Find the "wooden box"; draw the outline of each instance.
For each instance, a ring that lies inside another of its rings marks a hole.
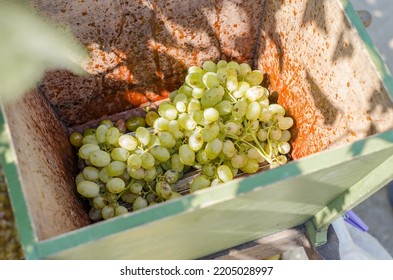
[[[68,25],[76,36],[90,49],[92,76],[79,78],[66,71],[51,71],[37,88],[30,92],[21,101],[3,107],[0,121],[1,137],[1,157],[6,174],[20,238],[27,259],[194,259],[295,226],[306,224],[315,243],[323,242],[323,236],[330,222],[368,197],[393,178],[393,80],[348,0],[292,0],[154,1],[67,1],[63,0],[45,1],[34,0],[33,5],[43,14]],[[208,59],[216,61],[223,59],[249,63],[267,74],[270,89],[279,92],[278,102],[284,105],[295,121],[291,154],[294,160],[284,166],[247,177],[114,219],[91,224],[82,201],[75,194],[74,178],[77,173],[76,156],[68,140],[69,132],[81,125],[91,124],[109,116],[127,115],[131,110],[146,102],[153,102],[164,97],[181,83],[189,66],[198,65]]]

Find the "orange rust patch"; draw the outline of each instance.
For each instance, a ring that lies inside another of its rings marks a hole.
[[[126,100],[134,106],[138,106],[149,101],[147,97],[143,94],[142,93],[130,90],[126,91],[124,94],[125,101]]]

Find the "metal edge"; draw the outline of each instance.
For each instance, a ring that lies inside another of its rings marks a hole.
[[[372,40],[365,28],[360,18],[355,10],[349,0],[337,0],[338,4],[343,10],[350,23],[352,23],[366,47],[367,52],[378,75],[383,82],[385,87],[386,88],[391,100],[393,101],[393,78],[391,73],[387,66],[381,57],[378,50]]]
[[[44,258],[59,252],[104,238],[123,230],[134,228],[176,215],[206,207],[210,205],[225,201],[241,194],[271,185],[271,184],[323,170],[332,166],[351,161],[355,158],[376,153],[374,152],[385,150],[393,147],[393,130],[379,135],[376,135],[330,150],[322,152],[294,161],[292,161],[283,166],[239,179],[234,180],[218,187],[206,189],[171,201],[141,210],[135,213],[131,213],[121,217],[101,222],[46,240],[38,242],[36,246],[39,257]],[[353,153],[353,146],[362,148],[357,152]]]
[[[25,258],[32,259],[38,259],[38,255],[36,249],[36,242],[37,238],[34,229],[31,217],[29,213],[27,201],[25,197],[20,179],[20,175],[16,162],[7,160],[7,153],[11,153],[11,156],[16,160],[16,156],[15,152],[4,113],[4,106],[1,102],[0,107],[0,125],[2,136],[0,142],[0,161],[1,161],[7,183],[7,186],[16,224],[18,234]]]

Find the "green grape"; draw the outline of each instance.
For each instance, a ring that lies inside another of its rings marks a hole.
[[[105,120],[101,120],[100,125],[104,125],[108,128],[113,127],[113,122],[109,119],[103,119]]]
[[[125,124],[128,131],[130,131],[134,132],[139,127],[145,127],[146,125],[146,123],[145,118],[144,118],[140,116],[132,116],[127,120]]]
[[[234,92],[238,87],[238,81],[236,76],[231,75],[227,77],[226,83],[226,87],[230,92]]]
[[[259,167],[259,165],[257,161],[249,158],[247,161],[247,163],[241,168],[239,169],[242,171],[249,174],[256,173],[258,171]]]
[[[168,120],[172,120],[176,119],[178,115],[178,111],[174,105],[170,103],[166,102],[168,103],[162,102],[164,103],[161,103],[158,109],[158,112],[160,116]]]
[[[278,127],[282,130],[287,130],[293,126],[293,122],[294,123],[292,118],[288,117],[283,117],[278,120]]]
[[[157,175],[157,172],[156,167],[153,167],[145,170],[145,175],[144,179],[146,182],[150,182],[156,179]]]
[[[147,203],[149,203],[149,204],[156,201],[157,197],[155,193],[149,193],[148,195],[147,193],[145,200],[146,198]]]
[[[194,99],[190,100],[190,101],[187,106],[187,113],[191,114],[195,111],[199,111],[201,110],[201,106],[199,101],[195,99]]]
[[[204,126],[208,123],[207,122],[204,117],[204,115],[202,111],[195,111],[192,113],[192,117],[195,122],[199,125],[202,126]]]
[[[116,145],[118,142],[120,135],[121,135],[119,130],[115,127],[112,127],[108,129],[106,133],[106,142],[111,145]]]
[[[231,163],[234,168],[239,169],[243,168],[246,165],[247,161],[248,160],[246,155],[242,154],[235,154],[231,159]]]
[[[210,142],[207,143],[205,149],[207,157],[211,160],[217,158],[220,153],[222,149],[223,144],[221,140],[216,138]]]
[[[227,122],[225,125],[225,133],[230,134],[236,135],[240,135],[242,132],[242,128],[241,124],[233,122]]]
[[[279,128],[273,127],[270,131],[269,138],[273,140],[277,141],[281,138],[282,134],[282,132]]]
[[[75,181],[76,185],[82,181],[83,181],[87,180],[83,177],[83,173],[81,171],[80,174],[79,172],[75,178]]]
[[[217,65],[212,61],[206,61],[204,62],[202,67],[204,71],[209,72],[216,72],[217,70]]]
[[[89,212],[89,218],[93,221],[97,221],[101,219],[102,217],[101,213],[101,209],[97,209],[94,207],[92,207]]]
[[[223,183],[220,179],[217,178],[215,179],[211,182],[211,187],[214,187],[219,185]]]
[[[262,142],[267,140],[267,131],[264,129],[260,129],[259,131],[258,129],[257,136],[258,140]]]
[[[158,117],[154,122],[153,127],[158,131],[166,131],[168,130],[169,120],[165,118],[161,117]]]
[[[179,115],[178,121],[179,125],[182,129],[191,131],[195,129],[197,124],[193,118],[193,116],[187,113],[183,113]]]
[[[184,168],[184,166],[180,159],[179,155],[176,153],[172,155],[170,159],[171,163],[171,168],[176,171],[178,172],[182,172]]]
[[[178,112],[183,113],[187,111],[188,98],[187,97],[185,94],[179,94],[177,95],[176,95],[173,101],[173,103],[175,106]]]
[[[108,206],[103,207],[101,210],[101,212],[102,218],[106,220],[114,217],[115,213],[114,207],[110,206],[106,205]]]
[[[176,183],[178,181],[179,177],[179,173],[176,171],[172,169],[168,170],[164,173],[163,178],[167,183],[172,184]]]
[[[126,168],[126,164],[124,162],[118,161],[113,161],[105,168],[107,168],[107,172],[109,176],[113,177],[115,176],[119,176],[124,172]]]
[[[283,156],[285,155],[281,155],[277,157],[276,160],[279,165],[283,165],[287,163],[287,157]]]
[[[135,135],[136,137],[142,145],[147,146],[149,144],[150,140],[150,133],[147,128],[143,127],[138,127],[136,130]]]
[[[208,143],[212,141],[217,138],[220,132],[220,127],[217,121],[206,126],[205,127],[202,132],[202,137],[204,141]]]
[[[172,190],[170,185],[167,182],[163,181],[158,181],[156,185],[156,191],[157,195],[166,200],[170,198],[172,194]]]
[[[121,193],[125,188],[125,183],[122,179],[118,178],[110,178],[106,184],[106,189],[110,192],[116,194]]]
[[[125,202],[130,204],[134,202],[139,195],[128,192],[125,192],[125,193],[121,195],[121,199]]]
[[[168,126],[167,131],[173,136],[175,140],[182,139],[184,137],[184,133],[180,130],[178,121],[176,120],[170,120]],[[176,143],[175,144],[176,146]]]
[[[167,148],[160,146],[155,146],[150,149],[150,153],[152,154],[154,158],[160,162],[165,162],[170,159],[170,154]]]
[[[131,154],[128,159],[127,162],[127,166],[128,166],[133,169],[139,169],[142,165],[142,160],[140,155],[136,154]]]
[[[215,106],[215,108],[219,113],[220,116],[226,116],[232,113],[233,107],[233,106],[229,100],[223,100]]]
[[[83,135],[81,133],[77,132],[73,132],[72,134],[71,132],[70,138],[69,136],[70,141],[73,146],[78,148],[82,146],[83,145],[82,140],[83,142]]]
[[[220,115],[217,109],[213,108],[208,108],[204,110],[203,115],[204,113],[204,118],[209,122],[207,123],[212,123],[217,121],[218,120]]]
[[[192,72],[194,73],[190,73],[186,76],[185,81],[186,84],[193,88],[197,87],[198,88],[204,88],[205,86],[203,82],[203,77],[204,73],[198,72]],[[202,71],[204,72],[203,69]]]
[[[125,149],[129,151],[134,151],[138,145],[138,142],[136,138],[130,135],[126,134],[122,135],[121,135],[118,140],[118,143],[120,147]]]
[[[133,178],[139,180],[144,178],[146,174],[145,168],[144,170],[143,168],[133,169],[131,168],[129,171],[129,175]]]
[[[98,181],[99,177],[99,172],[100,172],[97,168],[90,166],[88,166],[84,168],[82,172],[85,179],[85,180],[90,181]]]
[[[215,176],[217,171],[217,167],[213,163],[209,163],[205,165],[203,165],[202,170],[202,174],[210,178]]]
[[[158,135],[159,140],[162,146],[166,148],[173,148],[175,146],[176,142],[176,141],[173,135],[169,132],[159,132]]]
[[[222,165],[217,168],[217,174],[219,179],[224,183],[229,181],[233,179],[233,175],[231,169],[226,165]]]
[[[219,103],[222,99],[225,93],[225,92],[224,88],[220,85],[220,86],[206,90],[204,95],[201,99],[201,104],[203,108],[206,108],[213,107]]]
[[[220,84],[220,80],[217,75],[217,74],[212,72],[208,72],[204,74],[202,80],[204,84],[207,88],[214,88],[219,86]]]
[[[278,149],[279,153],[282,154],[287,154],[289,153],[291,148],[289,143],[287,142],[279,142]]]
[[[192,97],[197,100],[201,99],[204,95],[206,89],[204,88],[199,88],[195,87],[194,89],[193,87],[192,93]]]
[[[78,155],[83,159],[89,159],[90,155],[93,151],[97,151],[100,150],[99,146],[95,144],[85,144],[79,148]]]
[[[148,169],[154,167],[155,163],[155,159],[152,154],[148,152],[144,152],[141,156],[142,166],[144,169]]]
[[[96,138],[98,143],[105,143],[106,141],[106,135],[108,128],[106,125],[102,124],[103,125],[99,125],[96,130]]]
[[[150,148],[157,145],[161,145],[161,144],[160,140],[158,136],[154,134],[151,134],[150,136],[150,140],[148,145],[146,146],[149,148]]]
[[[238,63],[234,61],[229,61],[231,62],[228,62],[227,67],[228,71],[230,69],[232,69],[236,71],[236,74],[240,72],[240,68]]]
[[[254,102],[249,103],[247,108],[246,115],[246,119],[251,120],[257,120],[261,113],[261,108],[259,103],[254,101]]]
[[[217,68],[226,68],[227,66],[227,61],[223,60],[220,60],[217,64]]]
[[[159,116],[159,114],[155,111],[150,111],[146,113],[145,120],[146,124],[150,127],[153,127],[153,125],[155,121]]]
[[[199,73],[203,74],[206,72],[203,69],[197,66],[192,66],[188,68],[188,72],[187,72],[188,74],[195,73]]]
[[[200,129],[196,129],[193,134],[189,137],[188,144],[192,151],[196,152],[198,151],[203,147],[204,141],[201,130]]]
[[[95,197],[94,196],[93,202],[93,206],[97,209],[101,209],[107,205],[107,200],[104,196],[100,195],[99,195]]]
[[[170,200],[182,197],[182,195],[181,194],[174,191],[172,191],[172,195],[171,196],[168,200]]]
[[[195,154],[193,150],[192,151],[188,144],[183,144],[179,149],[179,155],[181,162],[185,165],[193,165],[195,161]]]
[[[207,188],[210,186],[211,182],[205,175],[200,175],[195,178],[190,185],[190,192],[194,192],[202,189]]]
[[[87,198],[92,198],[96,197],[99,193],[99,187],[97,183],[89,181],[82,181],[77,184],[77,189],[78,193]]]
[[[169,160],[166,161],[161,163],[160,165],[162,168],[162,169],[166,171],[171,169],[171,161]]]
[[[147,207],[148,205],[146,199],[145,199],[141,197],[137,197],[133,203],[133,211],[136,211]]]
[[[252,86],[260,85],[262,83],[263,79],[263,73],[261,71],[257,70],[254,70],[244,76],[246,77],[243,79]]]
[[[244,100],[240,100],[233,106],[233,110],[232,114],[235,118],[239,118],[239,119],[243,118],[246,114],[248,106],[247,102]]]
[[[117,216],[123,215],[128,213],[128,211],[126,207],[119,205],[120,206],[116,206],[114,210],[114,215]]]
[[[246,98],[250,101],[256,101],[259,99],[260,99],[265,96],[265,89],[261,86],[253,86],[246,90],[245,95]]]
[[[245,96],[246,91],[250,88],[250,86],[247,82],[243,81],[242,81],[238,83],[238,85],[237,89],[233,92],[233,96],[238,99],[239,99]]]
[[[265,158],[262,155],[258,150],[259,149],[254,148],[250,148],[247,152],[247,157],[255,160],[259,163],[261,163],[265,162]]]
[[[130,184],[129,189],[130,192],[135,194],[139,194],[142,190],[143,186],[139,183],[137,182],[133,182],[135,183]]]
[[[221,83],[221,84],[225,85],[226,83],[227,78],[228,74],[227,68],[225,67],[221,67],[217,69],[217,76],[219,79]]]
[[[242,77],[244,77],[253,70],[251,68],[249,65],[250,64],[245,63],[241,63],[239,66],[239,75]]]
[[[269,105],[269,109],[273,114],[274,115],[279,115],[284,116],[285,114],[285,108],[282,106],[278,104],[271,104]]]
[[[85,130],[84,131],[83,136],[85,137],[89,135],[95,135],[95,133],[96,129],[94,128],[89,128]]]
[[[263,107],[259,116],[259,120],[262,121],[266,123],[270,121],[273,115],[273,113],[270,109],[264,108]]]
[[[108,182],[111,177],[112,176],[109,176],[107,167],[105,167],[100,170],[99,178],[101,182],[106,183]]]
[[[86,135],[88,136],[84,136],[82,140],[82,144],[98,144],[98,142],[95,136],[96,135]]]
[[[180,93],[182,93],[186,95],[187,97],[191,97],[192,96],[193,88],[188,86],[188,85],[185,84],[183,85],[179,88],[178,93],[182,94]]]
[[[226,158],[232,158],[236,153],[236,148],[234,144],[230,139],[226,139],[223,143],[222,152]]]
[[[124,148],[114,148],[111,152],[111,158],[116,161],[121,161],[126,162],[130,154],[128,150]]]
[[[261,105],[261,108],[265,108],[268,109],[270,104],[270,102],[268,98],[263,98],[256,101]]]
[[[282,133],[281,138],[278,140],[281,142],[287,142],[291,139],[291,135],[289,131],[287,130],[283,130]]]

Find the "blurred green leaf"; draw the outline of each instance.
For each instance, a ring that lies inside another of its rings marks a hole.
[[[19,1],[0,0],[0,101],[11,101],[20,98],[25,92],[34,87],[42,78],[45,72],[50,69],[61,68],[67,69],[77,74],[83,74],[85,73],[81,66],[82,62],[89,57],[87,51],[81,43],[76,40],[70,31],[63,27],[40,16],[31,8]]]

